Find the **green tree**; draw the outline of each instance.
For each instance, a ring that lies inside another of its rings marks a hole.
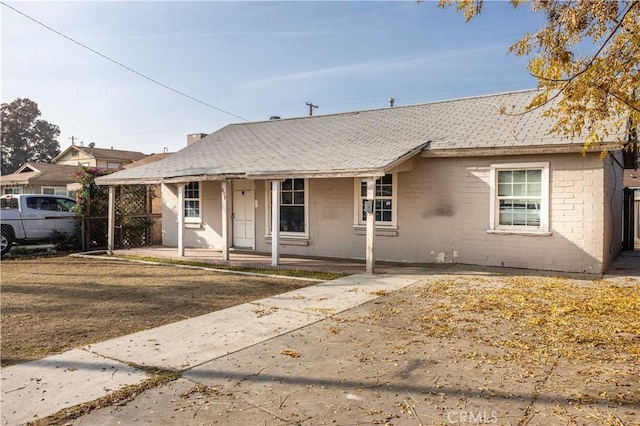
[[[586,133],[586,148],[603,141],[612,127],[623,129],[630,125],[629,130],[636,129],[640,120],[640,69],[640,2],[636,0],[531,0],[510,0],[514,7],[529,5],[533,12],[545,14],[547,24],[534,34],[528,34],[511,46],[509,51],[519,56],[529,57],[528,68],[531,74],[537,78],[541,91],[527,108],[545,108],[545,115],[555,119],[555,131],[568,136],[579,136]],[[483,0],[439,0],[439,7],[456,6],[458,11],[463,13],[467,22],[482,11]]]
[[[4,175],[12,173],[26,162],[35,162],[46,163],[60,153],[60,146],[57,138],[60,133],[59,127],[39,118],[41,114],[36,103],[27,98],[19,98],[10,103],[2,103],[1,108],[1,166],[0,173]]]

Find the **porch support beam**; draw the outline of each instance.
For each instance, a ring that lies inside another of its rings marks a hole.
[[[182,183],[178,185],[178,191],[177,214],[177,234],[178,256],[183,257],[185,253],[184,238],[184,213],[185,189],[186,185]]]
[[[366,272],[369,274],[375,274],[375,207],[376,203],[375,201],[376,177],[370,177],[365,179],[367,190],[367,194],[366,199],[370,206],[366,213]]]
[[[108,231],[107,250],[109,254],[113,254],[113,251],[115,247],[115,218],[116,214],[115,209],[115,194],[116,186],[110,185],[108,188]]]
[[[279,262],[279,232],[280,223],[279,225],[280,209],[280,191],[281,181],[277,180],[271,180],[271,194],[272,210],[271,214],[272,222],[271,231],[272,239],[271,243],[272,247],[271,249],[272,253],[272,266],[278,266]]]
[[[229,242],[228,217],[229,213],[228,208],[229,205],[228,200],[228,189],[230,185],[228,180],[221,181],[221,189],[222,221],[222,260],[227,261],[229,260]]]

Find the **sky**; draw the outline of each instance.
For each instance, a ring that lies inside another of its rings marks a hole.
[[[418,4],[414,1],[370,2],[359,1],[323,2],[294,1],[226,2],[111,1],[55,2],[8,1],[4,3],[59,32],[54,32],[0,4],[1,40],[1,103],[9,103],[18,98],[28,98],[38,103],[42,119],[61,127],[58,140],[63,151],[73,140],[103,148],[123,149],[147,153],[174,152],[185,147],[187,133],[211,133],[230,123],[268,120],[272,115],[284,118],[308,116],[308,101],[319,107],[312,114],[319,115],[387,107],[390,96],[397,106],[535,88],[536,82],[526,69],[527,59],[508,53],[508,47],[528,32],[535,33],[545,22],[526,5],[515,9],[506,1],[485,1],[482,14],[468,23],[454,9],[442,10],[433,2]]]

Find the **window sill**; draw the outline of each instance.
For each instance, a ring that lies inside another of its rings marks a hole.
[[[202,227],[202,223],[200,222],[185,222],[184,225],[185,229],[201,229]]]
[[[487,230],[486,232],[489,234],[512,235],[534,236],[545,237],[550,236],[553,234],[551,231],[527,230],[514,230],[498,229],[493,230]]]
[[[303,236],[293,236],[287,235],[288,236],[279,235],[279,245],[292,246],[310,246],[310,241],[309,237],[305,235]],[[272,241],[272,235],[265,235],[265,242],[271,245]]]
[[[399,235],[397,226],[383,226],[377,225],[375,228],[375,236],[386,236],[395,237]],[[362,225],[353,225],[355,235],[366,235],[366,226]]]

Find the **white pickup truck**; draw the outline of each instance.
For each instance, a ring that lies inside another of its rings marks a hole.
[[[58,231],[71,234],[74,230],[75,213],[72,208],[77,204],[73,198],[62,196],[43,194],[11,194],[0,196],[0,225],[1,229],[0,240],[0,255],[6,254],[14,243],[24,244],[30,242],[40,242],[49,240],[53,231]]]

